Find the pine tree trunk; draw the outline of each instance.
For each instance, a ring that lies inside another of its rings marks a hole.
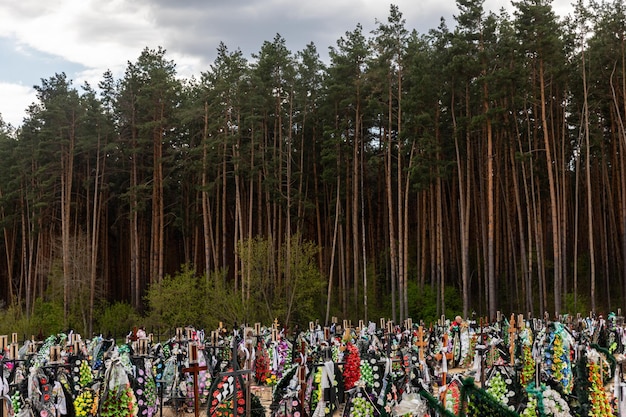
[[[351,207],[352,211],[351,216],[352,242],[352,253],[354,284],[354,291],[356,311],[356,315],[359,316],[358,310],[359,304],[358,294],[359,262],[359,246],[360,241],[359,236],[359,186],[360,182],[359,177],[359,153],[361,141],[360,122],[360,92],[358,83],[357,82],[355,125],[353,143],[352,168],[352,178],[351,182],[352,188],[351,199]]]
[[[584,48],[581,53],[582,65],[583,97],[583,125],[585,141],[585,165],[586,173],[585,178],[587,191],[586,194],[588,225],[588,237],[590,268],[590,288],[591,310],[596,312],[596,274],[595,255],[594,232],[594,219],[592,199],[593,192],[591,178],[591,161],[589,123],[589,115],[586,70],[585,53]]]
[[[106,158],[101,158],[101,142],[100,133],[98,133],[96,160],[96,166],[94,176],[93,205],[91,236],[90,276],[89,321],[89,325],[88,330],[89,334],[93,334],[94,308],[95,302],[97,275],[97,270],[99,253],[100,230],[102,218],[102,199],[101,180],[104,174]]]
[[[330,316],[330,306],[332,298],[333,282],[335,267],[334,265],[335,261],[335,257],[339,224],[340,212],[341,208],[340,203],[340,178],[341,177],[337,176],[337,183],[336,188],[337,188],[335,212],[335,219],[333,231],[333,238],[330,259],[330,264],[328,273],[329,275],[329,279],[327,291],[326,310],[325,324],[328,325]]]
[[[392,299],[392,320],[397,323],[397,287],[398,279],[397,252],[395,224],[396,222],[394,213],[393,198],[392,171],[392,133],[390,129],[385,133],[387,140],[385,158],[385,176],[387,203],[388,221],[389,232],[390,264],[391,295]],[[391,120],[388,124],[391,125]]]
[[[494,150],[492,126],[489,114],[488,90],[486,83],[483,86],[483,109],[486,119],[487,149],[487,171],[486,175],[487,179],[487,232],[488,246],[487,251],[488,269],[487,273],[488,291],[488,307],[490,320],[495,320],[498,306],[496,295],[496,282],[495,259],[495,206],[494,201],[495,195],[494,174]]]
[[[74,120],[72,120],[69,130],[68,143],[67,148],[62,147],[61,162],[61,210],[62,232],[63,269],[64,279],[64,325],[68,325],[70,303],[71,301],[70,296],[72,289],[72,283],[73,273],[71,263],[71,250],[70,246],[71,234],[71,217],[72,195],[73,173],[74,161],[75,127]]]
[[[559,201],[557,197],[557,192],[556,175],[554,171],[552,151],[548,127],[548,118],[546,106],[546,91],[543,59],[542,61],[540,58],[539,65],[540,96],[541,106],[541,116],[542,130],[546,156],[549,186],[550,192],[550,208],[552,229],[554,280],[553,284],[554,296],[554,309],[557,316],[560,314],[561,304],[562,277],[561,273],[562,269],[561,237],[559,217]]]

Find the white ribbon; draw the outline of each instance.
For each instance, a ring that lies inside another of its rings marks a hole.
[[[474,371],[476,375],[480,375],[482,366],[482,358],[480,353],[477,348],[474,358],[473,366],[472,370]],[[480,345],[480,347],[485,347],[481,345]]]
[[[425,360],[421,360],[420,363],[420,364],[422,367],[422,374],[424,383],[428,385],[430,384],[430,380],[429,369],[427,364]]]
[[[330,361],[326,361],[322,369],[322,387],[323,389],[332,387],[332,383],[335,377],[334,374],[334,362]]]
[[[250,350],[244,345],[243,345],[239,348],[244,352],[245,356],[245,360],[247,361],[250,360],[251,354],[250,355]]]
[[[66,397],[65,396],[60,382],[56,381],[55,382],[53,391],[56,395],[56,406],[57,410],[60,415],[66,415],[67,413]]]
[[[334,362],[330,361],[326,361],[322,368],[322,375],[321,386],[323,390],[327,388],[331,388],[334,377]],[[324,400],[322,393],[322,398],[320,399],[316,408],[313,414],[313,417],[324,417],[325,415],[326,402],[328,402]]]
[[[279,366],[279,357],[278,359],[279,354],[278,351],[277,346],[275,343],[272,348],[272,353],[273,351],[272,358],[272,370],[278,370]]]
[[[1,377],[3,378],[0,378],[0,397],[4,397],[8,398],[9,386],[7,379],[5,377]]]
[[[387,357],[384,358],[385,364],[385,370],[384,377],[391,373],[392,367],[392,362],[391,358]]]

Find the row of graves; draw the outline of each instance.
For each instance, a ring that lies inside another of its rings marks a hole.
[[[85,339],[74,333],[52,335],[44,340],[18,340],[18,334],[0,336],[0,417],[17,416],[123,417],[192,414],[199,416],[291,416],[296,417],[347,416],[448,416],[626,416],[625,346],[626,338],[624,319],[619,312],[607,316],[540,318],[499,315],[494,322],[442,318],[436,323],[426,325],[409,319],[400,325],[384,319],[353,326],[350,321],[333,319],[327,327],[311,322],[307,328],[283,329],[276,320],[270,326],[235,326],[229,331],[222,325],[208,332],[190,327],[177,329],[165,340],[135,328],[121,344],[101,336]]]

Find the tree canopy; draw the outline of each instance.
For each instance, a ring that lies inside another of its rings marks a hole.
[[[293,321],[338,316],[353,319],[383,316],[399,321],[420,310],[441,314],[460,305],[445,294],[461,294],[462,313],[495,316],[496,310],[544,312],[608,311],[624,304],[626,293],[626,15],[620,0],[578,6],[571,17],[556,17],[549,0],[516,0],[513,13],[485,11],[482,0],[459,0],[453,28],[444,21],[424,35],[409,28],[396,5],[369,35],[357,24],[329,48],[329,62],[324,62],[313,43],[294,53],[279,33],[248,59],[220,42],[215,61],[197,77],[181,79],[163,47],[144,49],[119,80],[107,71],[96,89],[88,84],[77,88],[63,72],[42,80],[22,126],[15,129],[0,120],[0,248],[0,300],[30,318],[45,301],[61,303],[65,324],[80,323],[91,331],[101,307],[123,301],[148,318],[166,289],[196,288],[198,294],[217,291],[239,301],[229,315]],[[434,306],[419,307],[428,293]],[[176,278],[185,277],[185,287],[177,288]],[[202,304],[212,314],[221,312]]]

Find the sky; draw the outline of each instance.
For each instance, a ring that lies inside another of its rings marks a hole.
[[[0,0],[0,114],[3,120],[17,128],[21,124],[28,106],[36,100],[34,86],[62,71],[77,89],[87,81],[95,88],[106,70],[111,70],[115,78],[121,78],[128,62],[135,62],[144,48],[166,48],[166,58],[175,62],[178,76],[185,78],[199,75],[210,68],[220,41],[231,51],[240,49],[246,58],[259,51],[264,41],[272,41],[278,33],[285,39],[287,47],[293,52],[303,50],[311,41],[315,44],[322,60],[327,60],[329,47],[335,46],[338,39],[361,23],[365,36],[376,27],[376,20],[386,22],[391,4],[397,5],[406,22],[406,28],[422,34],[438,27],[442,16],[451,29],[454,25],[453,15],[458,12],[455,0],[315,0],[45,0]],[[484,9],[496,12],[504,9],[512,13],[511,0],[485,0]],[[552,5],[557,16],[564,17],[572,12],[571,0],[553,0]]]

